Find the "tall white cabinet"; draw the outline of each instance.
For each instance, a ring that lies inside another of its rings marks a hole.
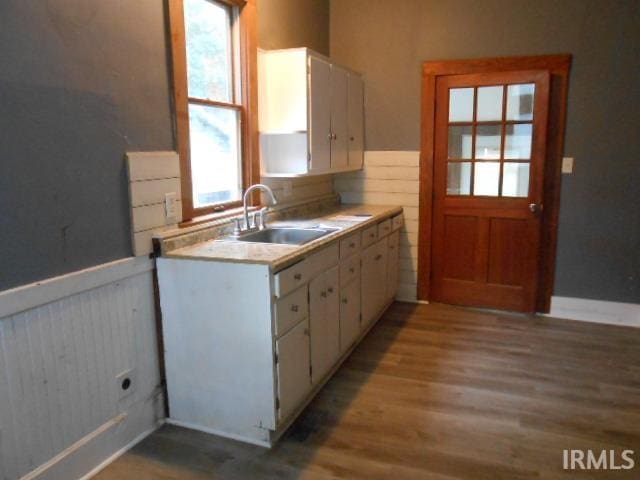
[[[290,177],[342,172],[361,169],[363,162],[364,134],[364,116],[363,83],[361,75],[333,63],[326,57],[305,48],[265,51],[259,52],[259,120],[262,172],[262,176]]]

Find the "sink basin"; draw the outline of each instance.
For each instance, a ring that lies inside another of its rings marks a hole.
[[[267,228],[267,229],[246,234],[239,237],[235,240],[244,242],[265,243],[279,244],[302,245],[339,230],[336,228]]]

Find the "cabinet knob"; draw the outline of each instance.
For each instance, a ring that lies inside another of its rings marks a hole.
[[[349,270],[350,273],[355,273],[355,269],[354,267],[350,267]]]
[[[349,303],[348,302],[348,300],[346,297],[342,299],[342,303],[345,304]]]
[[[350,242],[349,244],[349,248],[355,248],[355,242]]]
[[[302,275],[301,273],[297,273],[294,275],[294,279],[299,281],[300,280],[302,279]]]
[[[333,140],[333,134],[331,133],[329,133],[328,136],[327,136],[329,140]]]
[[[355,141],[355,137],[353,136],[351,136],[350,139],[351,142]]]
[[[295,304],[291,306],[291,311],[294,312],[298,312],[299,308],[299,306]]]
[[[329,292],[327,293],[333,293],[334,291],[333,287],[328,287],[327,291]]]
[[[375,233],[370,233],[369,236],[371,238],[375,238]]]
[[[325,298],[327,296],[327,292],[325,291],[323,291],[320,293],[321,297]]]
[[[376,261],[380,260],[382,258],[382,254],[378,254],[375,258]]]

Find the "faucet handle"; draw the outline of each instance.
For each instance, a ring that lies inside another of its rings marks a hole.
[[[234,218],[234,221],[235,223],[232,235],[237,237],[238,236],[240,235],[242,231],[241,226],[241,219],[239,218]]]

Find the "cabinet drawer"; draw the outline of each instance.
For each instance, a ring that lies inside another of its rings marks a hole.
[[[275,303],[275,325],[276,335],[279,336],[286,332],[297,323],[307,317],[308,313],[308,300],[307,285],[296,290]]]
[[[403,216],[404,215],[400,214],[395,216],[391,219],[392,223],[392,230],[396,230],[400,229],[403,225]]]
[[[312,278],[318,274],[327,270],[338,263],[339,255],[339,245],[337,241],[329,246],[324,248],[320,251],[309,256],[305,261],[307,263],[306,272],[307,270],[308,279]]]
[[[307,260],[303,260],[275,274],[274,281],[275,295],[280,298],[296,288],[307,283],[310,277]]]
[[[359,277],[360,273],[360,255],[354,255],[348,259],[341,262],[340,269],[340,282],[341,286],[346,285],[354,279]]]
[[[377,224],[367,228],[362,232],[362,249],[370,245],[376,241],[378,237],[377,236]]]
[[[387,235],[391,232],[392,224],[391,218],[383,221],[378,224],[378,238],[381,238]]]
[[[344,259],[355,253],[360,250],[361,242],[361,233],[359,232],[351,235],[340,241],[340,259]]]

